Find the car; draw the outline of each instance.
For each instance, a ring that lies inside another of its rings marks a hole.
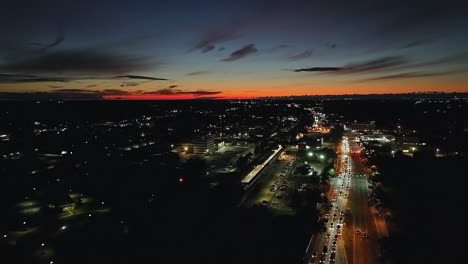
[[[331,252],[334,253],[336,252],[336,247],[332,247]]]
[[[341,225],[337,225],[336,228],[339,229],[341,228]]]
[[[361,233],[361,231],[359,230],[357,230],[355,231],[356,235],[362,234]]]
[[[368,238],[368,235],[366,234],[362,234],[363,239],[364,238]]]
[[[334,214],[333,216],[334,220],[337,216],[337,214]]]
[[[336,241],[333,241],[332,243],[332,247],[336,247]]]
[[[322,252],[323,255],[327,255],[328,251],[328,247],[326,246],[324,246]]]
[[[330,262],[334,262],[335,261],[335,257],[336,253],[332,253],[330,256]]]
[[[346,194],[345,193],[344,198],[347,198],[349,196]]]
[[[331,223],[330,224],[330,228],[333,228],[334,226],[333,222]]]
[[[329,218],[330,214],[328,212],[326,215],[326,218]]]
[[[340,213],[341,216],[344,216],[344,212],[342,210]]]
[[[326,258],[325,254],[323,257],[322,255],[319,261],[319,263],[325,263]]]
[[[330,238],[331,234],[329,233],[327,233],[326,236],[327,239]]]
[[[310,263],[315,263],[315,261],[317,257],[317,253],[315,252],[313,252],[311,256],[309,264]]]
[[[337,235],[335,235],[334,240],[338,240],[339,236]]]
[[[343,222],[343,218],[341,216],[339,219],[339,223],[342,223]]]

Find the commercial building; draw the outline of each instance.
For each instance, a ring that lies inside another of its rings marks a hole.
[[[193,153],[196,154],[202,154],[211,153],[217,150],[217,146],[215,143],[213,136],[209,135],[205,136],[200,136],[194,139],[193,142]]]

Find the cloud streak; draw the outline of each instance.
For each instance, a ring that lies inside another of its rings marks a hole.
[[[142,94],[161,95],[191,95],[196,96],[215,95],[220,94],[223,92],[217,91],[207,91],[203,90],[189,91],[185,91],[177,89],[172,89],[167,88],[158,90],[153,91],[145,92]]]
[[[394,69],[400,66],[407,65],[409,60],[401,56],[387,56],[389,57],[384,57],[367,61],[347,64],[347,65],[339,67],[316,67],[296,69],[295,68],[294,72],[327,72],[339,74],[347,74],[364,73],[378,71],[383,70]]]
[[[220,61],[229,62],[230,62],[238,60],[246,57],[259,51],[255,48],[255,44],[250,44],[243,47],[242,48],[231,53],[229,57],[223,59]]]
[[[343,69],[344,68],[336,67],[313,67],[309,68],[305,68],[295,69],[292,71],[297,72],[324,72],[339,71]]]
[[[112,78],[123,79],[134,79],[147,80],[151,80],[166,81],[170,79],[155,77],[146,76],[136,75],[119,75]]]

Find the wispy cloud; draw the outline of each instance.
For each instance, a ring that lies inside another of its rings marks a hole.
[[[313,55],[313,51],[311,50],[307,50],[303,52],[298,54],[293,55],[288,57],[288,60],[293,61],[300,60],[311,57]]]
[[[435,72],[411,72],[403,73],[388,75],[381,76],[373,78],[370,78],[362,80],[356,81],[359,82],[377,81],[384,80],[401,79],[430,77],[441,76],[449,75],[458,73],[467,72],[468,72],[468,68],[466,71],[459,71]]]
[[[414,41],[407,43],[404,45],[398,48],[399,49],[406,49],[415,47],[423,45],[429,42],[429,40],[417,40],[419,41]]]
[[[210,72],[208,71],[194,71],[196,72],[192,72],[185,74],[189,76],[194,76],[207,74]]]
[[[237,29],[233,29],[225,30],[227,29],[222,29],[220,30],[216,30],[208,32],[204,34],[201,39],[191,50],[192,51],[199,50],[203,53],[213,50],[216,46],[218,44],[240,37],[240,31]]]
[[[337,44],[335,43],[328,42],[324,45],[327,47],[331,49],[333,49],[337,47]]]
[[[202,53],[206,53],[216,48],[215,47],[214,45],[210,45],[208,46],[207,46],[202,49]]]
[[[231,53],[229,57],[222,59],[222,61],[226,62],[230,62],[235,61],[248,56],[255,53],[259,51],[255,48],[255,44],[250,44],[243,47],[242,48]]]

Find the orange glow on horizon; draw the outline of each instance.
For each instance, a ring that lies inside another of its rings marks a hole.
[[[247,96],[205,96],[183,95],[117,95],[113,95],[111,96],[104,96],[104,99],[109,100],[169,100],[167,101],[174,100],[203,100],[201,99],[209,100],[207,99],[216,100],[225,100],[240,99],[245,100],[254,99],[257,97]]]

